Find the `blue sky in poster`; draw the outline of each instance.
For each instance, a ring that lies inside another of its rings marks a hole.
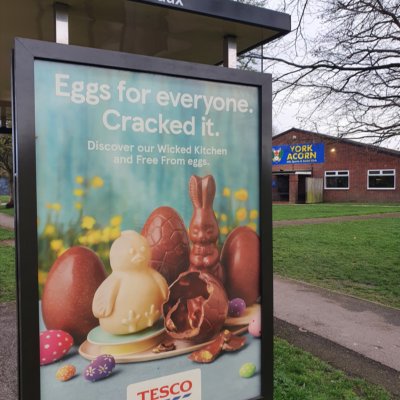
[[[245,206],[249,209],[259,209],[258,199],[259,195],[258,137],[259,127],[258,89],[251,87],[160,75],[45,61],[35,61],[36,138],[38,215],[40,221],[46,221],[49,204],[60,204],[59,222],[67,226],[77,218],[76,202],[83,204],[83,214],[93,216],[101,224],[105,225],[113,215],[123,216],[123,229],[140,230],[150,213],[159,206],[166,205],[174,207],[188,224],[192,213],[192,207],[188,193],[189,177],[194,174],[201,176],[212,174],[216,180],[217,192],[213,208],[218,212],[229,212],[235,205],[228,205],[226,197],[222,196],[223,188],[229,188],[233,192],[243,188],[250,194]],[[85,188],[76,177],[82,177],[85,182],[92,182],[95,177],[101,178],[102,187],[87,189],[83,197],[77,196],[76,189]],[[178,150],[182,154],[162,153],[167,144],[171,150]],[[112,145],[109,151],[101,151],[101,146]],[[216,154],[199,154],[203,150]],[[196,161],[206,165],[195,166]],[[126,128],[122,127],[125,116]]]

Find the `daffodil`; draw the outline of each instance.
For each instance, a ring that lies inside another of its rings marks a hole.
[[[224,187],[223,189],[223,193],[222,193],[224,197],[230,197],[231,195],[231,189],[227,187]]]
[[[96,222],[95,218],[94,218],[90,216],[83,216],[81,224],[81,228],[89,230],[92,229]]]
[[[50,247],[53,251],[57,252],[61,250],[63,247],[63,240],[59,239],[55,239],[50,242]]]
[[[104,186],[104,181],[101,177],[97,176],[96,176],[92,178],[91,182],[91,186],[94,188],[100,188]]]
[[[236,212],[236,219],[240,222],[244,221],[247,217],[247,212],[246,208],[242,207],[240,208],[238,208]]]
[[[84,196],[85,192],[82,188],[76,188],[78,189],[74,189],[73,193],[76,197],[80,197]]]
[[[83,207],[81,202],[76,202],[75,201],[74,206],[77,210],[81,210],[82,208]]]
[[[45,284],[47,279],[48,273],[43,271],[39,269],[38,272],[38,281],[39,285],[43,285]]]
[[[50,236],[54,235],[56,231],[56,230],[55,226],[51,224],[47,224],[44,229],[44,235],[49,237]]]
[[[254,209],[252,211],[251,209],[249,216],[251,220],[254,220],[258,218],[259,214],[258,210]]]
[[[110,238],[111,240],[115,240],[120,237],[120,234],[121,232],[119,228],[112,228],[110,232]]]
[[[221,214],[220,219],[222,222],[226,222],[228,219],[227,215],[225,214]]]
[[[243,189],[239,189],[239,190],[235,192],[234,196],[236,200],[242,201],[246,201],[248,198],[248,194],[247,190]]]
[[[89,245],[94,245],[100,243],[101,239],[102,239],[102,235],[100,230],[94,230],[87,233],[87,241]]]
[[[61,204],[59,203],[53,203],[52,205],[52,209],[57,212],[59,212],[62,208]]]
[[[79,244],[83,245],[87,245],[88,244],[87,237],[85,236],[80,236],[78,239]]]
[[[255,231],[257,230],[257,224],[253,222],[251,222],[246,225],[251,229]]]
[[[83,184],[84,182],[84,178],[81,176],[76,176],[75,181],[77,184]]]
[[[110,225],[113,227],[117,227],[121,225],[122,221],[122,216],[118,215],[113,216],[110,220]]]
[[[229,230],[227,226],[222,226],[220,229],[220,233],[223,235],[227,235],[229,232]]]

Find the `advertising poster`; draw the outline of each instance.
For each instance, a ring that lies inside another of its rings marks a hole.
[[[40,400],[119,400],[194,399],[241,400],[259,398],[261,393],[260,190],[260,87],[167,75],[160,73],[109,68],[41,59],[35,59],[34,67],[35,138],[40,354]]]

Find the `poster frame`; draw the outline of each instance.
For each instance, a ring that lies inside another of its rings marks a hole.
[[[40,400],[39,325],[37,264],[38,256],[37,237],[36,170],[35,141],[35,107],[34,68],[35,59],[123,70],[159,74],[168,76],[255,87],[259,89],[259,103],[261,111],[259,117],[259,165],[260,205],[261,273],[260,280],[262,299],[262,315],[261,394],[261,399],[272,399],[273,395],[273,282],[272,259],[272,199],[271,195],[272,175],[271,151],[272,147],[272,82],[271,75],[252,72],[130,54],[26,39],[17,38],[14,45],[13,60],[13,117],[15,212],[16,238],[16,266],[17,288],[19,400]]]

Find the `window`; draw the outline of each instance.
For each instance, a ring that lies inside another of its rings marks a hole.
[[[324,188],[327,189],[339,189],[344,190],[349,189],[349,171],[325,171],[325,183]]]
[[[368,183],[367,188],[371,190],[395,190],[395,169],[389,170],[368,170]]]

